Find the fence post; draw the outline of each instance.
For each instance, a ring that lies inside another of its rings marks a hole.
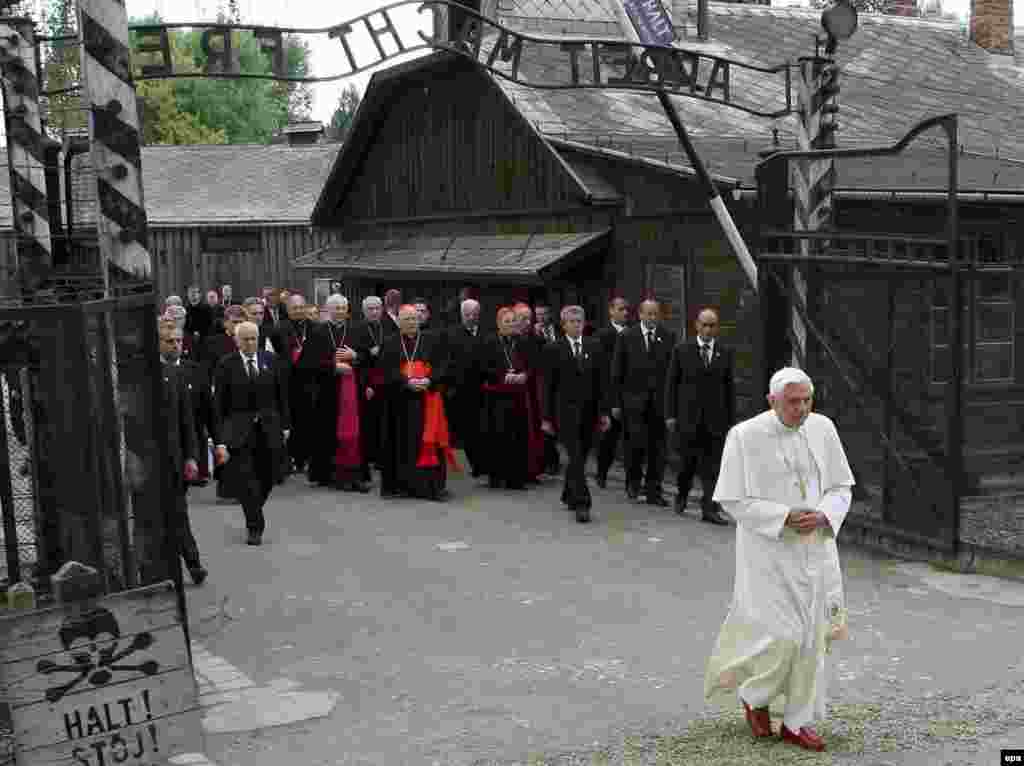
[[[52,276],[53,259],[46,177],[44,167],[46,155],[60,145],[45,136],[42,129],[39,105],[39,77],[35,41],[34,22],[25,18],[0,19],[0,61],[12,202],[13,222],[16,234],[20,276],[24,293],[31,296]]]
[[[83,107],[88,111],[91,163],[95,174],[98,206],[97,229],[104,281],[108,297],[112,266],[143,281],[153,281],[153,291],[158,293],[151,256],[148,250],[148,228],[143,194],[139,124],[136,93],[131,79],[128,23],[125,5],[114,0],[81,0],[78,4],[79,35],[81,43]]]
[[[835,121],[831,117],[836,111],[834,100],[838,75],[835,63],[831,58],[816,57],[799,59],[798,93],[799,117],[796,123],[799,149],[804,152],[816,149],[834,148]],[[800,158],[790,163],[794,190],[794,230],[810,232],[829,227],[833,218],[832,192],[835,182],[835,162],[833,158],[817,159]],[[794,307],[791,313],[790,326],[793,338],[791,365],[805,369],[809,366],[807,331],[803,321]],[[792,285],[797,300],[810,309],[807,297],[818,292],[809,288],[808,282],[810,266],[794,263],[791,272]],[[803,259],[808,259],[811,252],[820,249],[825,243],[801,239],[799,251]]]

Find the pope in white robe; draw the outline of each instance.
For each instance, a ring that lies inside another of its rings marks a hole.
[[[733,600],[707,666],[704,695],[709,699],[718,692],[735,690],[748,710],[747,716],[755,736],[771,736],[769,708],[773,704],[783,709],[783,739],[811,750],[824,750],[824,743],[809,724],[825,717],[826,657],[833,640],[846,637],[844,595],[836,539],[850,505],[853,476],[833,421],[811,411],[814,384],[799,368],[784,368],[771,379],[769,399],[772,409],[732,427],[726,439],[714,499],[736,519],[736,564]]]

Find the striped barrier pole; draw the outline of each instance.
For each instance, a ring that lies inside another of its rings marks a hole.
[[[45,172],[46,150],[55,142],[45,136],[42,129],[39,102],[40,83],[37,62],[34,23],[26,18],[2,18],[0,22],[0,76],[2,83],[5,123],[7,138],[13,220],[16,234],[19,269],[24,294],[33,295],[50,279],[53,267],[53,245],[51,236]]]
[[[816,57],[799,59],[797,137],[800,150],[805,151],[834,147],[834,140],[837,82],[837,69],[833,60]],[[832,158],[822,159],[799,159],[791,163],[792,180],[794,192],[794,229],[798,231],[817,231],[831,225],[833,208],[833,190],[835,183],[835,164]],[[807,362],[807,331],[799,312],[794,308],[791,313],[791,327],[792,365],[803,368]],[[795,264],[792,270],[793,287],[798,300],[806,307],[808,298],[806,267]],[[805,239],[800,241],[800,255],[806,259],[820,244]]]
[[[78,4],[79,35],[81,43],[83,105],[89,114],[90,158],[95,173],[98,205],[97,228],[105,287],[109,298],[111,270],[151,284],[155,293],[157,288],[151,255],[148,250],[148,228],[143,194],[140,147],[140,130],[135,89],[131,78],[128,21],[124,4],[115,0],[81,0]]]

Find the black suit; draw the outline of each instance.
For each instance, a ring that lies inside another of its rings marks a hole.
[[[313,325],[307,320],[294,321],[287,318],[281,322],[278,332],[284,351],[282,361],[287,372],[290,414],[292,419],[292,427],[288,442],[288,453],[297,471],[303,471],[309,458],[312,436],[312,424],[315,413],[313,407],[317,382],[303,361],[307,358],[306,348],[313,333]]]
[[[381,462],[381,431],[386,397],[383,382],[383,372],[379,363],[386,327],[382,321],[372,322],[365,320],[353,326],[353,342],[349,345],[356,351],[358,363],[356,370],[358,377],[358,385],[362,398],[360,405],[360,439],[365,468],[362,480],[370,481],[370,465],[378,466]],[[368,388],[374,391],[370,399],[366,398]],[[378,348],[376,356],[371,352],[374,347]]]
[[[179,367],[190,398],[194,420],[197,443],[197,459],[199,466],[199,481],[204,481],[209,479],[208,438],[215,436],[215,425],[213,421],[213,407],[211,383],[205,367],[197,361],[182,359]]]
[[[471,471],[475,475],[479,473],[482,463],[480,441],[480,424],[482,399],[481,390],[482,376],[479,356],[484,333],[478,325],[475,336],[462,323],[448,328],[445,346],[449,355],[448,378],[447,383],[452,387],[450,395],[446,397],[446,409],[458,445],[464,449]]]
[[[713,510],[712,496],[717,476],[726,434],[735,422],[735,389],[733,373],[733,352],[715,339],[711,364],[705,364],[697,340],[691,339],[678,344],[674,349],[665,386],[665,419],[675,419],[681,463],[678,479],[679,503],[684,504],[691,488],[694,474],[699,468],[704,491],[702,505],[705,513]]]
[[[600,343],[592,338],[582,338],[582,350],[578,358],[574,356],[568,338],[545,347],[548,359],[545,369],[546,394],[544,398],[545,419],[554,423],[560,440],[568,452],[569,462],[564,479],[562,501],[577,512],[590,510],[591,498],[584,471],[587,457],[592,446],[595,426],[598,417],[606,413],[605,402],[609,365]],[[577,516],[582,521],[589,519],[589,515]]]
[[[612,419],[610,429],[602,435],[598,455],[598,477],[603,481],[615,459],[619,443],[623,430],[622,420]],[[617,341],[620,333],[610,324],[596,332],[592,337],[597,340],[609,365],[612,361]]]
[[[665,383],[675,342],[675,334],[656,327],[653,333],[653,343],[645,343],[644,330],[640,323],[622,332],[618,338],[612,364],[611,385],[612,407],[620,408],[625,427],[627,455],[626,464],[627,485],[635,490],[639,487],[644,458],[646,454],[646,493],[649,499],[661,496],[665,459],[665,428],[664,399]]]
[[[217,425],[218,444],[226,445],[230,454],[225,477],[232,495],[240,499],[245,512],[248,531],[260,534],[265,530],[263,507],[273,485],[280,481],[283,464],[284,439],[283,431],[291,429],[286,373],[281,362],[274,355],[259,352],[259,376],[252,381],[239,352],[226,356],[218,363],[215,374],[215,417]]]
[[[185,461],[198,459],[197,441],[191,403],[183,369],[172,364],[162,363],[164,402],[168,425],[168,469],[174,478],[175,493],[173,509],[173,530],[177,540],[178,551],[190,570],[200,567],[199,551],[190,525],[186,496],[187,487],[183,473]]]

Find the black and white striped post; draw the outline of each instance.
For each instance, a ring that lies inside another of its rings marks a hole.
[[[151,284],[153,291],[157,293],[156,276],[148,246],[148,230],[143,191],[140,146],[140,130],[136,94],[131,75],[128,20],[124,4],[115,0],[80,0],[78,4],[79,35],[82,45],[82,98],[89,115],[90,155],[95,174],[98,206],[97,227],[101,257],[104,262],[104,282],[109,297],[111,270]]]
[[[22,290],[26,296],[35,295],[51,276],[53,267],[53,253],[45,170],[47,149],[55,142],[45,136],[42,128],[39,104],[39,78],[35,46],[34,22],[24,18],[2,18],[0,22],[0,67],[7,141],[14,227],[18,238],[17,246]]]

